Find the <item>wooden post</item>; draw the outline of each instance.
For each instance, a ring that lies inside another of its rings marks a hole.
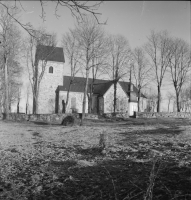
[[[99,147],[103,150],[105,150],[106,146],[106,136],[104,131],[100,134]]]

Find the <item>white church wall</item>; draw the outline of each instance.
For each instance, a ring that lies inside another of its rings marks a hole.
[[[69,96],[69,100],[67,108],[66,113],[71,113],[72,111],[72,106],[71,104],[72,98],[75,98],[76,106],[76,112],[78,113],[82,113],[82,109],[83,99],[84,94],[80,92],[70,92]],[[66,103],[67,91],[60,91],[59,94],[59,113],[63,112],[62,111],[62,101],[63,99]],[[88,113],[88,98],[86,98],[86,107],[85,112]]]
[[[121,112],[125,113],[128,112],[128,96],[127,96],[122,88],[118,82],[117,84],[117,88],[116,93],[117,101],[116,112]],[[112,84],[110,88],[108,90],[104,95],[104,113],[111,113],[113,112],[114,96],[114,85]]]
[[[54,113],[55,111],[55,90],[57,89],[58,85],[63,85],[63,74],[64,68],[63,63],[59,62],[54,62],[48,61],[44,74],[44,75],[40,84],[39,101],[38,113],[41,114]],[[52,66],[53,68],[53,73],[49,73],[49,67]]]
[[[129,116],[133,116],[135,111],[136,113],[138,110],[138,103],[136,102],[129,102]]]

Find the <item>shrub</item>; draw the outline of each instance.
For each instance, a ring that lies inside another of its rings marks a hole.
[[[75,120],[74,116],[67,116],[63,119],[62,124],[62,125],[67,126],[73,126],[75,122]]]

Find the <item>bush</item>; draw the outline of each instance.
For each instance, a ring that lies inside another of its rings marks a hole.
[[[75,122],[75,120],[74,116],[67,116],[63,119],[62,124],[62,125],[67,126],[73,126]]]

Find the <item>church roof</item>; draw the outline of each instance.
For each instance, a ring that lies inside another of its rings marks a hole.
[[[129,85],[131,84],[129,82],[125,82],[119,81],[120,84],[123,89],[128,95],[129,96],[130,96]],[[138,90],[132,83],[133,87],[133,90],[136,94],[138,97]],[[145,95],[144,96],[141,92],[141,97],[146,98]]]
[[[99,96],[103,96],[113,83],[113,81],[109,80],[95,79],[94,82],[93,86],[94,90],[93,91],[94,94],[98,94]],[[70,91],[73,92],[79,92],[83,93],[84,91],[86,80],[86,78],[80,77],[74,77],[73,83],[71,84]],[[71,79],[71,77],[69,76],[64,76],[63,86],[58,86],[57,90],[55,91],[68,91]],[[129,87],[130,83],[129,82],[125,82],[119,81],[119,83],[126,94],[129,96],[130,90],[129,92]],[[93,81],[92,77],[91,79],[90,77],[88,80],[89,87],[88,88],[88,92],[90,92],[90,85]],[[133,90],[138,96],[138,91],[136,87],[133,84]],[[141,97],[146,98],[142,93],[141,96]]]
[[[107,91],[113,83],[113,81],[108,81],[107,79],[107,82],[101,83],[95,83],[94,86],[94,91],[93,89],[94,93],[95,94],[99,94],[97,95],[103,96]]]
[[[71,84],[70,91],[75,92],[82,92],[83,94],[84,90],[86,81],[86,78],[80,77],[74,77],[73,83]],[[103,94],[103,90],[108,89],[109,89],[104,86],[105,83],[111,82],[111,81],[99,79],[95,79],[94,82],[94,93]],[[62,91],[68,91],[71,79],[71,77],[69,76],[64,76],[63,86],[58,86],[57,90]],[[93,80],[94,79],[90,78],[88,80],[89,87],[88,88],[88,92],[90,92],[90,84],[92,84]]]
[[[47,61],[64,62],[65,62],[63,50],[64,49],[60,47],[48,46],[42,45],[38,45],[36,49],[36,60],[43,60],[47,59]]]

